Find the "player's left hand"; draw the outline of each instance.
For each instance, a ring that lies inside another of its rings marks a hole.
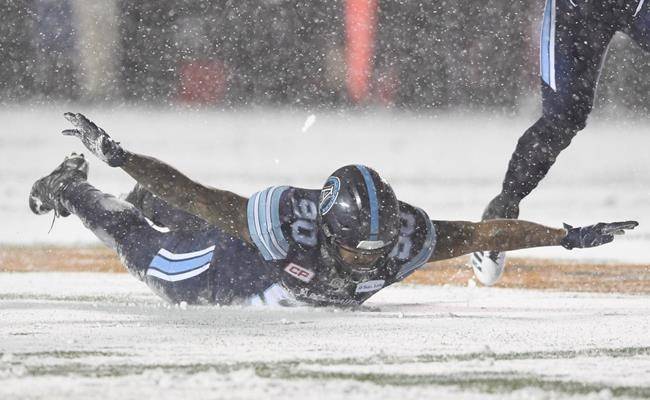
[[[638,225],[638,221],[622,221],[624,222],[600,223],[583,227],[573,227],[564,223],[564,227],[567,231],[567,235],[561,240],[561,245],[567,249],[596,247],[610,242],[614,240],[614,235],[623,235],[625,231],[633,229]]]
[[[120,145],[119,142],[114,141],[103,129],[99,127],[82,114],[67,112],[63,115],[77,129],[67,129],[62,132],[63,135],[78,137],[87,148],[97,157],[112,167],[118,167],[123,165],[126,160],[127,154]]]

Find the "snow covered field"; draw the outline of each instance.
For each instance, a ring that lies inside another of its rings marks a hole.
[[[486,203],[497,193],[510,155],[520,134],[536,119],[536,111],[512,118],[474,113],[433,116],[385,112],[381,113],[277,111],[263,110],[237,111],[150,110],[139,108],[94,109],[63,105],[59,107],[0,107],[0,222],[0,243],[25,244],[98,243],[75,218],[60,219],[48,236],[50,218],[33,216],[27,208],[27,194],[34,180],[52,170],[68,152],[85,150],[77,140],[58,135],[68,124],[61,116],[64,111],[84,112],[130,149],[156,156],[171,163],[198,180],[247,195],[274,184],[320,187],[330,171],[346,163],[365,163],[378,169],[391,183],[401,199],[423,207],[433,219],[478,219]],[[562,223],[587,224],[605,220],[638,219],[641,224],[632,234],[612,245],[592,250],[568,252],[561,248],[521,251],[518,256],[565,257],[583,260],[650,262],[650,154],[650,121],[624,118],[608,121],[597,117],[562,155],[541,187],[523,203],[521,217],[557,226]],[[134,182],[119,170],[109,168],[91,157],[90,181],[112,194],[129,191]]]
[[[236,399],[285,398],[332,399],[426,399],[430,398],[515,399],[650,397],[650,297],[638,296],[555,293],[501,289],[394,286],[381,292],[361,310],[212,307],[170,307],[158,300],[145,286],[126,274],[60,273],[4,273],[0,275],[0,393],[1,399],[167,399],[190,398]]]

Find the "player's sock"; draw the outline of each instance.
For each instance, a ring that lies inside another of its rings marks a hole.
[[[541,118],[526,131],[519,140],[509,162],[507,171],[503,182],[501,196],[502,205],[514,202],[518,203],[533,191],[547,174],[559,155],[571,142],[575,135],[585,124],[566,122],[544,116]],[[517,218],[501,214],[500,218]]]
[[[110,247],[117,250],[119,246],[130,233],[140,228],[148,228],[149,225],[141,211],[129,203],[109,194],[102,192],[86,181],[80,181],[69,184],[61,194],[61,202],[65,208],[78,217],[86,227],[92,231],[100,240]]]
[[[482,216],[482,220],[497,219],[517,219],[519,214],[519,199],[511,197],[504,193],[500,193],[486,207]]]

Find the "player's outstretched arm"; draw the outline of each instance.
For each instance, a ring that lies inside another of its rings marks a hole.
[[[535,223],[521,220],[498,219],[483,221],[478,223],[463,221],[433,221],[437,236],[436,247],[429,261],[441,260],[455,257],[477,251],[507,251],[534,247],[555,246],[562,246],[568,249],[593,247],[614,241],[614,235],[624,234],[625,230],[634,229],[639,223],[635,221],[629,221],[609,223],[600,223],[588,226],[575,228],[565,224],[564,228],[552,228]]]
[[[147,189],[174,206],[200,217],[231,235],[252,243],[248,230],[247,219],[247,198],[243,197],[231,192],[203,185],[191,179],[171,166],[155,158],[127,151],[127,156],[121,168]]]
[[[125,150],[104,131],[81,114],[66,113],[65,117],[77,128],[63,131],[64,135],[77,136],[91,152],[109,165],[115,167],[120,167],[144,187],[172,205],[202,218],[231,235],[251,243],[247,222],[247,199],[234,193],[206,186],[194,181],[173,167],[155,158],[131,152]]]

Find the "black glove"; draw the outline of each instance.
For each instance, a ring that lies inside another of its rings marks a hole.
[[[74,136],[78,137],[87,148],[97,157],[112,167],[118,167],[123,165],[126,161],[127,155],[118,142],[114,141],[104,130],[100,128],[82,114],[66,112],[63,116],[74,125],[76,129],[67,129],[62,132],[63,135]]]
[[[561,245],[567,249],[596,247],[610,242],[614,240],[614,235],[621,235],[625,233],[625,230],[634,229],[639,223],[635,221],[623,221],[625,222],[604,223],[603,222],[588,226],[575,228],[567,224],[563,224],[568,233],[561,241]]]

